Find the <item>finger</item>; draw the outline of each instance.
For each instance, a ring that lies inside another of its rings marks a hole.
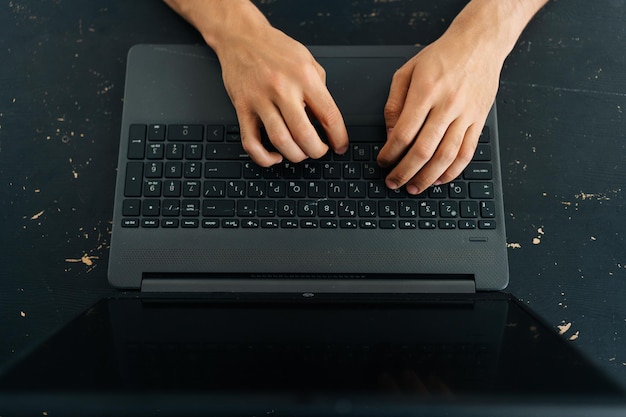
[[[447,170],[442,174],[436,182],[441,183],[447,183],[459,177],[463,171],[471,161],[473,159],[482,129],[482,124],[473,124],[467,130],[457,157]]]
[[[262,144],[258,118],[254,115],[250,113],[237,112],[240,128],[242,146],[247,153],[256,164],[263,167],[268,167],[281,162],[283,158],[279,153],[273,152],[269,152]]]
[[[326,86],[322,84],[321,87],[316,88],[309,92],[305,97],[307,105],[315,117],[320,123],[325,131],[330,145],[334,151],[339,154],[343,154],[347,151],[349,144],[349,140],[347,130],[341,113]]]
[[[294,101],[281,104],[281,111],[288,129],[295,142],[306,156],[317,159],[325,155],[328,151],[328,147],[320,138],[316,130],[312,124],[307,114],[303,103]]]
[[[307,155],[294,140],[293,136],[287,126],[279,109],[272,105],[262,107],[265,109],[259,115],[264,126],[270,141],[277,150],[286,158],[292,162],[300,162],[307,158]]]
[[[384,116],[386,127],[388,132],[394,128],[403,109],[410,86],[411,77],[409,72],[408,74],[401,68],[393,76],[387,101],[384,108]]]
[[[442,175],[454,162],[458,156],[461,147],[467,130],[467,124],[457,119],[449,125],[438,147],[433,155],[413,178],[408,181],[406,188],[409,194],[418,194],[437,181]]]
[[[395,125],[388,132],[388,136],[387,141],[381,150],[377,160],[379,164],[384,167],[390,166],[401,159],[414,142],[423,125],[429,116],[432,106],[432,101],[424,94],[415,87],[407,93],[405,103]]]
[[[404,155],[396,166],[389,174],[386,179],[387,186],[391,189],[396,189],[404,185],[416,175],[434,155],[446,131],[449,124],[446,120],[434,114],[430,114],[416,139],[408,146],[408,150]]]

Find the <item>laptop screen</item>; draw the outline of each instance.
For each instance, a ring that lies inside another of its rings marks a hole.
[[[222,406],[237,406],[245,397],[248,405],[267,403],[276,406],[316,404],[331,409],[339,404],[355,406],[374,403],[392,407],[435,400],[453,404],[462,399],[486,399],[490,401],[526,401],[549,398],[609,398],[621,394],[620,389],[600,373],[552,331],[533,318],[528,312],[502,294],[477,295],[471,298],[448,296],[429,300],[417,296],[398,300],[366,299],[337,302],[333,299],[309,299],[227,300],[107,299],[92,307],[0,380],[1,395],[17,398],[22,394],[43,393],[55,398],[64,395],[88,396],[147,395],[163,400],[181,395],[218,399]]]

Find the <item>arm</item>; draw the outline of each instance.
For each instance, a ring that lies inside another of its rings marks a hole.
[[[472,159],[480,133],[497,92],[501,70],[505,59],[512,49],[525,26],[547,0],[472,0],[455,19],[441,38],[426,47],[397,71],[393,78],[387,103],[385,107],[385,117],[388,133],[387,142],[379,154],[378,163],[385,167],[398,163],[386,179],[387,186],[393,190],[406,184],[408,193],[418,194],[431,185],[449,182],[457,177]]]
[[[319,137],[307,114],[307,110],[317,119],[325,130],[330,144],[334,151],[341,154],[348,149],[348,136],[341,114],[325,85],[325,72],[304,46],[273,27],[256,7],[248,0],[164,0],[168,5],[198,29],[207,43],[216,53],[220,61],[225,87],[235,107],[240,126],[243,147],[253,160],[261,166],[270,166],[282,161],[282,155],[293,162],[299,162],[309,157],[318,158],[327,153],[328,147]],[[261,143],[260,125],[263,125],[273,145],[280,153],[267,151]]]

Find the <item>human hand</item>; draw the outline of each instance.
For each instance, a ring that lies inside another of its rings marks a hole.
[[[304,46],[273,27],[266,25],[261,30],[232,37],[227,49],[218,49],[225,87],[235,107],[239,122],[243,148],[258,165],[266,167],[281,162],[284,157],[293,162],[299,162],[309,157],[320,158],[328,152],[328,145],[321,140],[309,118],[308,112],[319,122],[325,131],[330,145],[336,153],[344,154],[348,147],[348,136],[342,116],[325,84],[325,71]],[[279,153],[267,150],[261,142],[260,126],[263,125],[272,144]]]
[[[329,144],[336,153],[344,154],[348,147],[348,136],[342,116],[325,84],[325,71],[303,45],[273,27],[254,4],[248,0],[165,0],[169,6],[195,26],[217,54],[220,61],[225,87],[235,107],[239,121],[242,144],[244,149],[256,164],[266,167],[281,162],[284,156],[292,162],[300,162],[308,157],[319,158],[327,153],[329,147],[320,138],[309,118],[309,114],[317,120],[325,131]],[[262,145],[261,126],[265,129],[273,146],[278,152],[269,151]]]
[[[449,182],[459,176],[472,158],[486,118],[495,98],[504,57],[497,55],[489,48],[475,44],[460,32],[448,31],[439,39],[422,50],[397,71],[393,78],[388,99],[385,108],[385,118],[388,134],[386,143],[379,153],[378,163],[385,168],[397,163],[385,179],[389,188],[396,189],[404,185],[410,194],[419,194],[431,185]]]

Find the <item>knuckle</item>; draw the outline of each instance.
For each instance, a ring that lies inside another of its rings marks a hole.
[[[458,177],[460,173],[461,172],[456,172],[456,170],[452,171],[447,171],[440,177],[440,181],[443,183],[448,183],[452,181]]]
[[[415,139],[415,135],[405,130],[400,130],[397,126],[393,131],[392,136],[390,140],[405,147],[411,144]]]
[[[385,119],[388,119],[398,117],[401,112],[402,107],[402,103],[398,99],[390,97],[387,102],[385,106],[383,111]]]
[[[434,154],[434,150],[430,146],[426,146],[422,144],[415,144],[410,151],[415,159],[422,161],[430,160]]]
[[[447,165],[450,165],[456,158],[458,154],[457,150],[453,148],[449,147],[442,147],[436,154],[437,158],[443,163]]]
[[[271,143],[279,149],[284,147],[290,144],[293,140],[292,138],[285,134],[272,134],[274,135],[269,135]]]
[[[457,157],[457,161],[464,167],[468,165],[472,160],[474,156],[475,150],[474,148],[466,149],[467,148],[462,148],[460,152],[458,153]]]

